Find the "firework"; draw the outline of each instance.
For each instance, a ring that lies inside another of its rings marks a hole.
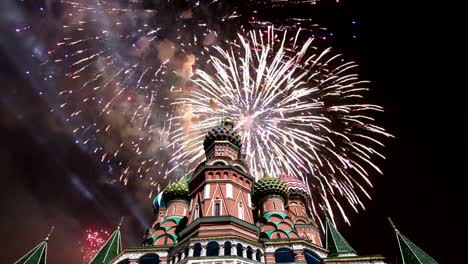
[[[90,260],[94,257],[110,236],[110,232],[106,230],[102,229],[87,229],[85,232],[85,237],[82,244],[80,249],[83,256],[82,263],[89,263]]]
[[[153,189],[167,172],[171,165],[167,161],[170,154],[163,147],[168,139],[164,136],[171,125],[167,120],[171,115],[172,90],[190,78],[195,59],[194,52],[202,53],[218,39],[217,32],[222,22],[229,21],[235,26],[235,20],[239,17],[235,8],[217,1],[162,1],[156,5],[151,5],[144,1],[123,1],[91,3],[83,1],[64,1],[63,6],[65,17],[61,32],[61,36],[56,45],[50,48],[48,66],[64,70],[65,79],[64,90],[59,93],[63,102],[57,110],[63,113],[76,138],[76,143],[98,156],[101,162],[108,166],[111,177],[118,173],[120,180],[126,184],[131,177],[145,179],[149,189]],[[208,14],[203,12],[209,10]]]
[[[54,111],[65,114],[64,120],[73,132],[77,144],[95,155],[107,167],[111,182],[121,181],[126,185],[132,178],[142,179],[150,197],[154,194],[153,190],[180,165],[177,159],[170,162],[173,149],[167,147],[168,143],[167,132],[173,130],[171,119],[176,109],[171,104],[176,98],[177,91],[182,88],[192,75],[195,63],[203,65],[212,45],[235,37],[235,32],[244,26],[263,27],[272,23],[267,20],[258,18],[263,1],[241,1],[234,3],[211,1],[162,1],[151,5],[144,1],[110,1],[94,3],[85,1],[64,1],[62,5],[64,17],[61,25],[59,37],[48,51],[49,60],[45,65],[64,75],[63,90],[59,92],[61,103]],[[288,28],[306,23],[309,28],[317,27],[308,19],[291,19],[290,23],[282,22],[282,27]],[[284,7],[288,3],[276,1],[275,5]],[[311,1],[296,1],[306,3]]]
[[[265,31],[252,31],[238,37],[237,41],[229,43],[227,48],[215,47],[217,53],[212,55],[207,70],[197,70],[192,82],[197,86],[189,93],[184,94],[175,104],[181,107],[181,114],[173,119],[178,125],[171,135],[175,149],[173,160],[188,160],[196,164],[204,159],[204,151],[201,143],[207,130],[218,124],[223,116],[229,116],[237,120],[236,127],[240,134],[251,173],[256,177],[264,167],[271,175],[279,175],[282,170],[309,183],[313,197],[312,210],[316,216],[326,211],[332,218],[336,209],[349,224],[343,205],[345,200],[356,212],[359,207],[363,209],[362,194],[370,198],[366,189],[372,186],[369,177],[370,172],[381,172],[372,160],[376,156],[383,157],[374,147],[382,146],[379,138],[392,136],[375,124],[372,114],[384,110],[380,106],[363,103],[363,94],[368,90],[366,81],[360,80],[355,72],[357,65],[353,62],[344,62],[340,55],[333,55],[330,49],[320,50],[312,46],[313,38],[302,38],[300,30],[293,34],[269,28]]]

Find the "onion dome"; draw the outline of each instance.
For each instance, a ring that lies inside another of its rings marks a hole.
[[[153,201],[153,207],[155,211],[159,209],[160,208],[165,208],[166,206],[166,204],[163,198],[164,191],[158,194],[157,194]]]
[[[163,193],[162,198],[164,201],[166,203],[174,199],[178,199],[189,200],[189,194],[190,192],[188,182],[188,178],[184,176],[181,180],[174,182],[170,184],[164,189]]]
[[[223,122],[221,126],[216,126],[209,130],[206,136],[205,135],[204,143],[203,143],[205,151],[216,141],[228,141],[230,142],[239,148],[242,146],[240,136],[233,130],[234,124],[234,123],[230,118],[226,118]]]
[[[287,175],[286,173],[282,172],[278,178],[285,183],[288,189],[289,195],[290,196],[300,196],[306,199],[308,198],[310,193],[309,190],[305,184],[299,179],[295,177]]]
[[[253,199],[257,202],[261,199],[269,195],[277,195],[281,196],[285,200],[289,199],[288,198],[288,188],[285,183],[277,178],[268,176],[264,176],[264,177],[255,183],[253,189]]]

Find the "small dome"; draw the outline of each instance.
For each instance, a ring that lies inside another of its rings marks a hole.
[[[187,177],[183,177],[181,180],[174,182],[170,184],[164,189],[163,194],[163,199],[166,203],[174,199],[178,199],[189,200],[189,194],[190,192]]]
[[[228,118],[225,118],[223,122],[223,126],[229,127],[232,128],[234,127],[234,122],[231,118],[227,117]]]
[[[289,196],[293,196],[296,195],[301,196],[306,199],[308,198],[310,193],[309,190],[305,184],[299,179],[295,177],[287,175],[287,174],[283,172],[278,178],[285,183],[288,189],[289,195]]]
[[[156,195],[153,201],[153,207],[155,211],[159,209],[160,208],[165,208],[166,206],[166,204],[163,198],[164,191]]]
[[[261,199],[269,195],[278,195],[282,197],[286,200],[288,199],[288,189],[285,183],[282,181],[274,177],[266,176],[265,176],[254,184],[253,191],[253,199],[254,199],[256,203]]]
[[[239,148],[242,146],[240,138],[238,134],[233,130],[234,124],[232,120],[228,118],[224,120],[223,125],[214,127],[210,130],[208,132],[206,136],[205,135],[204,143],[203,143],[205,151],[216,141],[228,141],[230,142]]]

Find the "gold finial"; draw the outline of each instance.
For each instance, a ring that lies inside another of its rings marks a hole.
[[[48,241],[53,232],[55,228],[56,227],[52,226],[46,238],[45,237],[45,241]]]
[[[223,126],[230,127],[232,130],[234,127],[234,123],[233,119],[232,119],[229,117],[225,117],[222,124]]]

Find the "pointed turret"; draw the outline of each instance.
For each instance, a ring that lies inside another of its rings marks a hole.
[[[390,218],[389,219],[390,223],[394,230],[396,234],[399,247],[399,258],[402,262],[402,264],[437,264],[437,262],[431,257],[402,234],[399,231],[395,226]]]
[[[118,255],[121,253],[122,249],[121,237],[121,233],[120,228],[122,221],[121,222],[117,228],[102,247],[101,248],[95,256],[90,262],[89,264],[107,264]]]
[[[357,256],[355,251],[344,238],[337,230],[328,217],[327,216],[326,225],[326,248],[329,252],[329,257],[338,257],[353,256]]]
[[[18,260],[18,261],[14,262],[14,264],[46,264],[47,254],[47,246],[49,238],[50,237],[54,229],[53,226],[51,230],[45,239],[39,244],[25,255]]]

